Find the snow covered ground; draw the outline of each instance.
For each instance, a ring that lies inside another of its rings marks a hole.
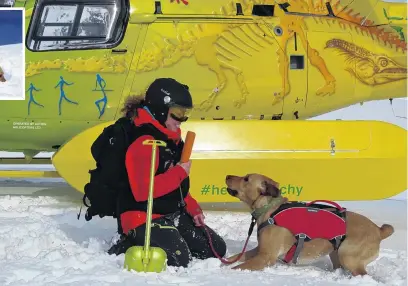
[[[223,266],[217,258],[202,261],[194,260],[187,269],[177,269],[169,266],[167,271],[158,274],[152,273],[131,273],[123,269],[124,255],[110,256],[106,252],[115,236],[115,220],[107,218],[102,219],[96,218],[87,223],[82,216],[77,220],[81,196],[57,179],[49,180],[15,181],[1,179],[0,186],[0,285],[166,285],[209,285],[213,286],[242,285],[407,285],[407,205],[405,200],[389,200],[369,202],[352,202],[342,203],[345,207],[366,215],[379,225],[386,223],[392,224],[397,230],[392,236],[382,242],[380,257],[368,266],[369,277],[354,277],[341,271],[331,272],[331,262],[326,258],[310,266],[287,266],[279,263],[260,272],[236,271],[228,269],[232,266]],[[245,241],[250,221],[249,213],[212,212],[206,211],[206,222],[223,236],[226,241],[229,255],[241,251]],[[256,227],[247,248],[256,246]],[[13,197],[4,194],[16,193]]]
[[[23,44],[15,44],[0,46],[0,67],[4,70],[6,82],[0,82],[0,100],[24,100],[25,98],[24,56]]]

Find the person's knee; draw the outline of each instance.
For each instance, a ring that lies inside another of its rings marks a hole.
[[[203,249],[199,255],[202,258],[208,258],[213,257],[213,258],[217,257],[217,255],[221,257],[224,257],[227,251],[227,248],[226,243],[223,238],[214,232],[213,232],[211,236],[212,244],[213,246],[213,250],[209,244],[205,249]]]
[[[192,257],[190,252],[188,251],[183,251],[177,250],[173,253],[169,253],[167,254],[168,258],[167,265],[169,266],[182,267],[187,268],[189,263],[192,261]]]

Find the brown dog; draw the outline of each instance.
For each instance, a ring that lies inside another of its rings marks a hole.
[[[350,271],[354,276],[367,274],[366,266],[378,257],[380,242],[394,233],[394,229],[391,225],[385,224],[379,227],[367,218],[357,213],[345,211],[346,218],[345,237],[337,251],[328,239],[317,238],[304,242],[303,247],[298,257],[298,264],[307,264],[322,256],[329,255],[334,269],[342,267]],[[258,229],[261,224],[267,221],[270,217],[282,204],[287,203],[287,199],[282,197],[279,188],[279,184],[270,178],[259,174],[250,174],[243,177],[230,175],[226,176],[226,182],[229,194],[237,198],[248,206],[256,215],[256,222]],[[272,223],[259,230],[257,247],[244,253],[239,261],[243,263],[232,269],[261,270],[268,266],[272,266],[287,253],[296,242],[295,236],[286,228]],[[227,259],[231,261],[240,255],[237,254]]]

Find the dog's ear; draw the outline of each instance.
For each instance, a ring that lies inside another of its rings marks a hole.
[[[281,194],[281,192],[279,188],[279,184],[272,184],[271,182],[265,181],[263,182],[264,190],[265,190],[264,192],[265,194],[263,195],[268,195],[274,197],[279,197]]]

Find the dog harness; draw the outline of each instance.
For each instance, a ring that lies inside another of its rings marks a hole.
[[[287,253],[283,261],[289,264],[292,260],[295,265],[299,255],[303,247],[304,243],[313,239],[320,238],[327,239],[332,243],[335,250],[337,250],[346,237],[346,224],[345,219],[346,209],[339,206],[337,203],[329,201],[314,201],[309,203],[297,202],[291,202],[283,204],[272,214],[269,219],[260,225],[257,231],[258,235],[261,229],[269,225],[275,225],[284,227],[291,231],[297,240]],[[334,206],[330,206],[322,204],[317,204],[317,202],[326,202]],[[327,210],[335,206],[336,210]]]

